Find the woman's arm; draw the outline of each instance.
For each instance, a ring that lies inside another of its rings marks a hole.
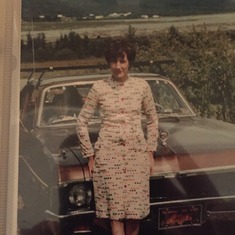
[[[90,119],[94,113],[98,105],[98,99],[97,84],[94,83],[86,98],[85,97],[85,102],[79,114],[77,121],[76,132],[77,130],[78,139],[80,140],[80,144],[82,149],[83,156],[86,157],[90,157],[94,156],[94,150],[92,144],[90,140],[88,129],[88,123]]]
[[[146,116],[147,134],[147,151],[151,152],[155,152],[157,148],[158,130],[158,118],[155,106],[154,101],[152,94],[151,89],[147,82],[146,81],[146,86],[144,89],[143,97],[143,101],[142,106]]]

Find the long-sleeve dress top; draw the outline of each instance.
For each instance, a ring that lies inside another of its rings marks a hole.
[[[79,115],[77,122],[77,131],[84,157],[89,157],[94,155],[95,150],[109,145],[115,143],[125,143],[133,146],[135,149],[143,151],[156,151],[158,134],[158,119],[152,94],[150,86],[145,80],[140,78],[130,77],[124,82],[117,82],[110,77],[107,79],[96,81],[93,85],[87,96],[83,107]],[[91,118],[97,108],[100,110],[101,126],[98,139],[94,147],[92,144],[89,137],[88,126],[89,119]],[[146,118],[146,136],[144,133],[141,122],[144,114]]]

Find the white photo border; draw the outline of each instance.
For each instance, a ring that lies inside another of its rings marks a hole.
[[[13,235],[17,234],[17,221],[18,175],[18,161],[19,129],[19,106],[20,74],[20,51],[21,19],[21,1],[17,0],[4,0],[0,2],[0,131],[1,135],[0,148],[0,212],[0,234],[4,234]]]

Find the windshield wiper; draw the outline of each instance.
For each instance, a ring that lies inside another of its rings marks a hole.
[[[158,113],[160,119],[176,119],[178,121],[181,119],[179,118],[183,116],[181,115],[180,115],[177,113]]]
[[[76,121],[77,119],[77,117],[73,116],[62,116],[57,119],[52,120],[50,123],[51,124],[56,124],[66,122]]]

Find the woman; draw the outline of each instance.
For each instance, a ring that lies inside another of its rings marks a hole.
[[[105,58],[111,70],[111,76],[107,79],[101,80],[94,83],[86,99],[77,121],[77,131],[83,152],[84,156],[89,157],[88,167],[90,172],[93,176],[96,208],[96,216],[100,218],[106,218],[110,219],[112,231],[112,235],[137,235],[139,231],[139,221],[148,215],[149,211],[149,180],[150,172],[154,164],[153,152],[156,151],[158,134],[157,127],[158,120],[153,99],[149,85],[145,80],[139,78],[129,77],[128,71],[134,60],[136,52],[134,47],[125,40],[113,40],[108,46],[105,54]],[[88,127],[88,121],[97,107],[101,114],[102,122],[98,139],[93,148],[89,138]],[[147,138],[145,139],[141,124],[141,117],[144,110],[147,121]]]

